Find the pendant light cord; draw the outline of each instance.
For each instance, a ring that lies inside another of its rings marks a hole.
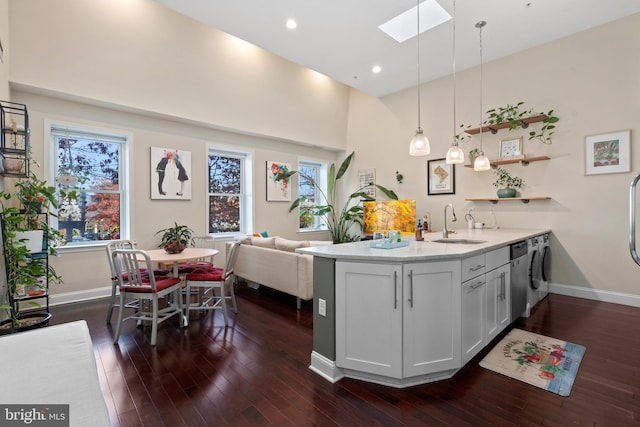
[[[486,21],[479,21],[476,25],[477,28],[479,28],[479,40],[480,62],[480,152],[483,153],[483,125],[482,121],[483,113],[483,54],[482,31],[483,27],[486,25]]]
[[[421,79],[420,48],[420,9],[419,11],[420,4],[420,0],[417,0],[417,47],[418,45],[417,52],[417,57],[418,79],[418,130],[422,129],[421,128],[421,105],[420,84]]]
[[[453,73],[452,71],[453,79],[453,136],[454,140],[453,142],[455,146],[458,146],[458,141],[456,137],[456,99],[456,2],[457,1],[453,0],[453,57],[452,65]]]

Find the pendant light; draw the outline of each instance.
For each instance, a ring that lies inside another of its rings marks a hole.
[[[430,154],[430,143],[428,139],[424,134],[420,124],[421,107],[420,90],[420,36],[421,38],[420,29],[420,0],[417,0],[417,37],[418,53],[417,57],[418,79],[418,84],[417,88],[418,92],[418,125],[415,136],[412,139],[410,143],[410,156],[425,156]]]
[[[491,165],[489,159],[485,155],[483,151],[483,119],[483,76],[482,35],[482,28],[486,25],[486,21],[480,21],[475,24],[475,27],[479,29],[480,63],[480,151],[479,155],[474,162],[474,171],[485,171],[490,170]]]
[[[456,59],[456,4],[455,0],[453,2],[453,60],[452,66],[453,86],[453,137],[452,144],[446,155],[446,163],[451,164],[464,163],[464,151],[459,147],[457,138],[456,137]]]

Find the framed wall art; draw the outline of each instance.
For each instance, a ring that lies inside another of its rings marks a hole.
[[[428,183],[428,195],[451,194],[455,194],[455,164],[447,164],[445,158],[440,159],[428,160],[428,171],[427,175]]]
[[[585,136],[585,175],[589,175],[630,172],[631,168],[630,159],[630,130],[619,131],[602,134]]]
[[[358,171],[359,183],[359,187],[363,189],[361,190],[369,196],[375,198],[376,194],[375,179],[375,169],[367,169]]]
[[[267,197],[267,201],[291,201],[291,178],[286,178],[280,181],[276,181],[277,174],[284,173],[291,171],[291,164],[277,161],[267,161],[266,165]]]
[[[499,152],[499,158],[504,159],[523,157],[523,138],[521,135],[520,137],[510,138],[504,139],[500,141]]]
[[[172,148],[163,148],[151,147],[151,199],[158,199],[191,200],[191,155],[189,151]]]

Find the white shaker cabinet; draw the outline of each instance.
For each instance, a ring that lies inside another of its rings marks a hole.
[[[510,324],[510,280],[509,247],[504,247],[474,257],[462,260],[463,277],[469,279],[462,284],[461,304],[462,308],[462,360],[464,365]]]
[[[440,261],[431,262],[396,264],[345,262],[336,262],[336,367],[399,379],[403,379],[458,369],[461,365],[460,343],[460,261]]]

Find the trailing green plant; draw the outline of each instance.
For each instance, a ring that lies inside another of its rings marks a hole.
[[[525,185],[524,181],[520,177],[512,176],[505,168],[498,167],[492,171],[497,176],[496,180],[492,185],[497,188],[510,188],[517,189],[521,188]]]
[[[364,190],[373,183],[360,187],[350,194],[340,210],[337,206],[337,183],[346,173],[354,157],[353,151],[341,164],[337,171],[334,163],[329,166],[327,193],[323,192],[321,187],[312,177],[298,171],[290,171],[279,174],[275,177],[276,182],[285,179],[297,173],[304,182],[317,190],[322,199],[310,207],[306,202],[308,197],[300,196],[290,204],[289,213],[299,207],[301,217],[311,213],[321,219],[330,233],[333,243],[342,243],[360,240],[363,223],[363,209],[360,202],[365,201],[375,201],[373,197],[369,196]],[[375,186],[388,197],[393,200],[399,199],[395,192],[377,184]],[[351,234],[354,227],[358,228],[360,233]]]
[[[173,226],[158,231],[155,235],[162,234],[159,247],[163,248],[170,253],[178,253],[185,249],[190,243],[193,236],[194,232],[191,228],[185,225],[180,225],[175,221]]]
[[[513,130],[519,127],[526,129],[530,125],[523,120],[528,118],[543,115],[547,116],[542,121],[542,126],[538,131],[534,130],[530,131],[528,140],[537,140],[542,143],[549,144],[553,143],[551,137],[554,133],[555,125],[559,120],[558,116],[553,116],[554,110],[550,110],[546,113],[542,112],[536,112],[533,108],[527,109],[523,108],[524,102],[518,102],[518,103],[490,109],[486,111],[487,116],[487,120],[483,121],[482,126],[496,126],[505,123],[509,123],[509,130]],[[466,142],[470,137],[465,133],[471,126],[462,124],[460,127],[462,131],[454,137],[460,142]]]

